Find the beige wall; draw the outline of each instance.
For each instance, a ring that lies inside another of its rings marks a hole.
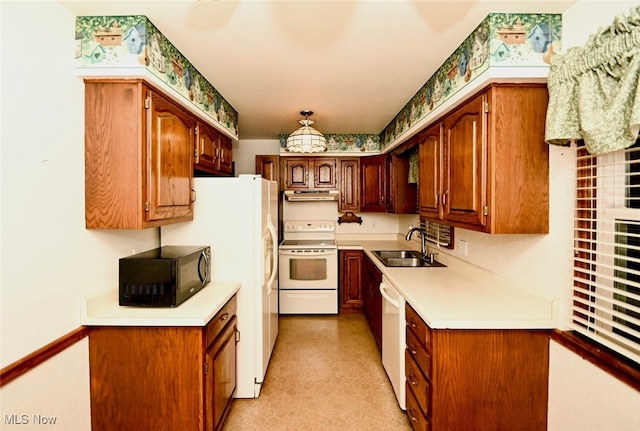
[[[1,368],[18,360],[80,326],[79,299],[84,295],[118,285],[118,258],[137,250],[153,248],[159,243],[157,229],[141,231],[89,231],[84,228],[84,167],[83,82],[73,74],[74,36],[75,17],[56,1],[41,2],[1,1],[2,52],[2,87],[1,194],[2,198],[1,225],[1,309],[0,318]],[[0,390],[0,429],[32,429],[33,415],[39,414],[58,417],[51,429],[84,431],[89,429],[88,368],[87,340],[51,359],[30,373],[8,384]],[[31,426],[5,424],[5,415],[27,414]]]

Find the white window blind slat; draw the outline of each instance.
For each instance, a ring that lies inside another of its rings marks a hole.
[[[573,312],[571,327],[576,331],[637,362],[640,356],[640,138],[635,145],[628,149],[597,156],[588,154],[583,145],[576,145],[576,203],[574,223],[574,275],[572,308]]]

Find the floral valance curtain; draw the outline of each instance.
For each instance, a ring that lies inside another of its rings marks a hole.
[[[572,140],[583,139],[590,154],[600,154],[627,148],[635,143],[640,126],[640,6],[631,9],[629,15],[618,15],[611,26],[603,28],[591,36],[584,47],[569,48],[565,54],[551,57],[548,80],[549,104],[547,115],[545,138],[548,143],[565,145]]]

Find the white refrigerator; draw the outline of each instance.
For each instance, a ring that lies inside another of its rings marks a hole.
[[[195,200],[193,221],[163,226],[160,231],[162,245],[210,245],[212,254],[212,280],[238,280],[242,284],[237,294],[237,312],[239,336],[237,362],[237,383],[236,398],[256,398],[259,394],[278,333],[278,244],[277,239],[278,187],[276,182],[266,180],[257,175],[241,175],[237,177],[211,177],[194,179]],[[189,300],[198,301],[197,294]]]

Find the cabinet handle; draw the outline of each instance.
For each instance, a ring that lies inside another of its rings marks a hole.
[[[192,193],[193,197],[192,199],[192,203],[196,201],[197,195],[196,190],[194,189],[192,189]]]
[[[417,351],[413,346],[409,345],[408,348],[411,355],[414,356],[417,354]]]
[[[410,373],[408,377],[408,379],[412,385],[416,386],[418,383],[414,376]]]
[[[439,193],[435,193],[434,197],[435,201],[435,206],[438,206],[439,202]]]
[[[410,318],[410,322],[409,320],[410,325],[412,328],[416,328],[418,327],[413,319],[414,318]]]
[[[228,319],[229,317],[229,313],[227,312],[225,313],[220,317],[220,321],[224,321]]]
[[[443,207],[446,207],[447,205],[447,198],[449,191],[447,191],[449,190],[445,191],[442,197],[442,203]]]
[[[409,407],[409,416],[411,420],[415,422],[419,422],[419,420],[414,414],[415,409],[411,407],[410,409]]]

